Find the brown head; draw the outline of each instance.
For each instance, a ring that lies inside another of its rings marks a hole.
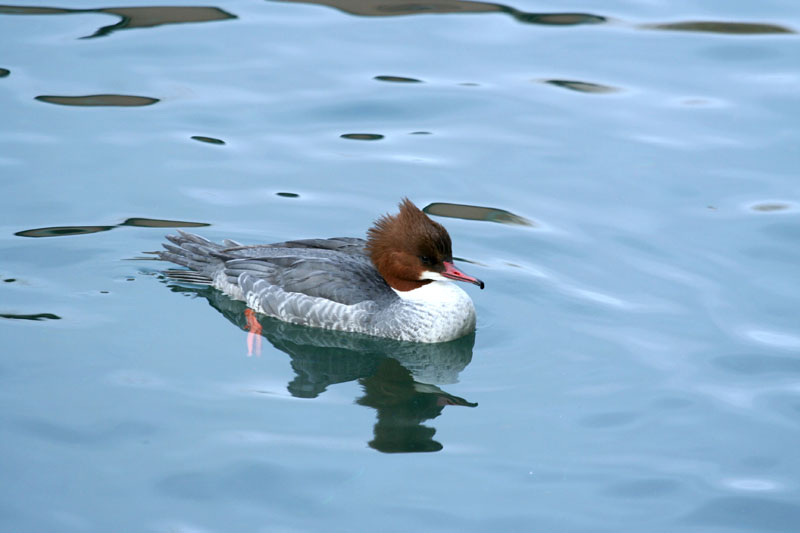
[[[405,197],[399,205],[399,214],[382,216],[368,231],[367,251],[375,267],[390,286],[399,291],[409,291],[423,286],[434,280],[453,280],[469,282],[478,285],[482,290],[484,286],[482,281],[462,273],[453,265],[451,240],[446,228],[432,220]]]

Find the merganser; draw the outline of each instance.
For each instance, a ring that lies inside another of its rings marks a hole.
[[[483,282],[458,270],[453,264],[451,239],[445,228],[431,219],[406,198],[399,205],[399,214],[380,217],[368,231],[366,240],[357,238],[310,239],[259,245],[244,245],[228,239],[219,244],[183,231],[166,237],[172,244],[163,244],[165,251],[156,252],[159,258],[186,267],[191,270],[169,270],[164,273],[174,280],[212,286],[233,299],[243,301],[254,311],[291,323],[414,342],[435,343],[457,339],[474,331],[476,322],[475,309],[470,297],[449,280],[464,281],[484,288]]]

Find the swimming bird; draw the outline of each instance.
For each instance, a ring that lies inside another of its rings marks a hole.
[[[271,244],[245,245],[229,240],[218,243],[179,230],[177,235],[169,235],[163,251],[155,252],[159,258],[188,268],[167,270],[165,274],[173,280],[212,286],[233,299],[244,301],[251,310],[291,323],[413,342],[434,343],[454,340],[474,331],[476,322],[474,305],[467,293],[450,281],[464,281],[484,288],[484,282],[457,269],[453,263],[451,238],[444,227],[431,219],[406,198],[401,201],[398,214],[381,216],[367,232],[367,239],[344,237],[337,238],[297,240]]]

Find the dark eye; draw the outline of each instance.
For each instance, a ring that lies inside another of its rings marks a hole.
[[[420,261],[425,265],[427,265],[429,266],[433,264],[433,260],[428,256],[419,256]]]

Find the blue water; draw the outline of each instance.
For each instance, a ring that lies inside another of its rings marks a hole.
[[[2,531],[310,531],[795,532],[800,530],[800,184],[800,14],[796,2],[519,2],[509,5],[451,0],[416,4],[398,1],[244,2],[162,9],[133,0],[120,7],[55,0],[39,10],[33,2],[0,7],[0,519]],[[311,237],[360,236],[378,215],[392,211],[406,195],[449,228],[463,270],[486,281],[486,290],[468,287],[479,314],[477,334],[453,344],[425,348],[314,331],[262,319],[263,336],[247,335],[243,307],[217,294],[167,283],[149,256],[175,227],[250,243]],[[452,204],[446,218],[433,204]]]

